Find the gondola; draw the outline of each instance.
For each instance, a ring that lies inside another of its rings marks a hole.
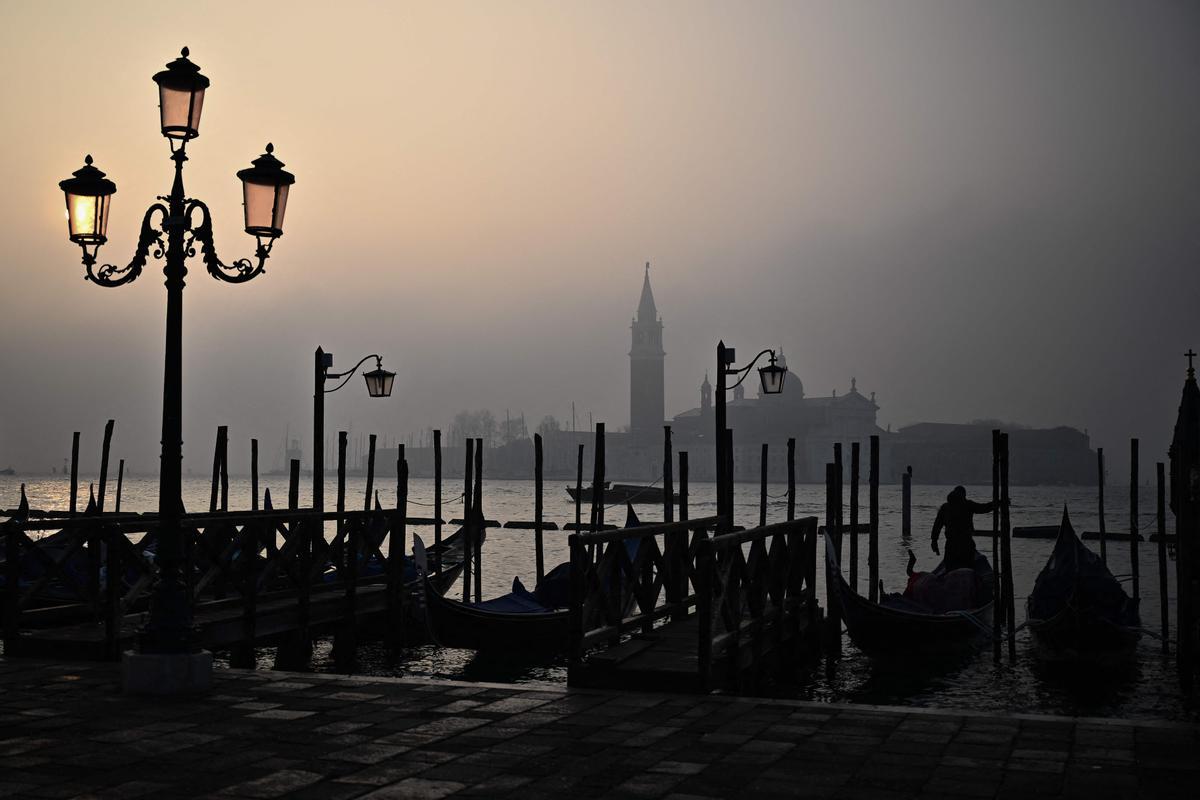
[[[1027,624],[1035,642],[1037,655],[1054,660],[1073,659],[1103,654],[1123,654],[1132,652],[1141,636],[1138,602],[1130,597],[1100,558],[1081,542],[1070,523],[1068,512],[1064,507],[1063,518],[1053,552],[1036,579],[1034,588],[1027,601]]]
[[[443,646],[482,651],[508,650],[513,651],[551,653],[563,650],[567,646],[569,613],[565,607],[569,600],[570,564],[566,561],[549,571],[531,593],[515,576],[510,593],[477,603],[464,603],[445,596],[445,589],[440,589],[430,577],[425,579],[426,616],[432,638]],[[637,527],[641,524],[631,506],[627,510],[626,528]],[[636,555],[639,540],[631,539],[625,543],[631,560]]]
[[[852,589],[843,576],[830,536],[826,533],[826,556],[830,571],[835,577],[835,596],[852,642],[867,653],[896,653],[956,648],[975,643],[990,631],[993,606],[993,570],[986,557],[977,551],[974,567],[975,578],[970,600],[964,608],[940,608],[922,604],[911,592],[913,581],[904,593],[882,593],[879,603],[872,602]],[[944,562],[928,574],[936,579],[944,578],[947,574]],[[915,558],[910,555],[910,573]]]

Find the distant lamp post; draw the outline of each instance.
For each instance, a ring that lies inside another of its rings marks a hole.
[[[323,492],[324,466],[324,395],[342,389],[365,362],[375,358],[375,369],[363,373],[368,393],[371,398],[390,397],[396,373],[382,369],[382,358],[376,354],[365,356],[349,371],[338,373],[329,372],[333,365],[333,355],[318,347],[315,352],[314,365],[313,500],[313,507],[316,512],[324,513]],[[341,380],[333,389],[325,389],[326,381]]]
[[[726,347],[721,340],[717,347],[717,375],[715,425],[716,440],[717,512],[728,524],[732,524],[732,478],[727,467],[727,462],[730,454],[727,450],[726,393],[740,385],[763,356],[769,354],[769,364],[759,369],[759,377],[764,394],[778,394],[782,392],[787,369],[778,365],[775,351],[770,349],[761,350],[745,367],[736,367],[734,363],[736,356],[735,349]],[[736,382],[729,386],[728,377],[737,377]]]
[[[167,292],[166,333],[156,565],[159,573],[151,597],[149,620],[138,639],[138,653],[128,654],[122,664],[125,690],[160,693],[177,693],[207,689],[211,678],[211,655],[200,652],[194,633],[192,609],[182,571],[184,552],[181,529],[182,395],[182,306],[186,261],[198,251],[210,275],[225,282],[242,283],[260,275],[274,239],[281,235],[287,189],[295,180],[268,151],[239,175],[245,184],[247,231],[258,238],[255,261],[245,258],[227,264],[220,261],[214,248],[210,214],[206,204],[185,194],[182,175],[187,142],[197,137],[205,92],[210,83],[182,49],[182,55],[152,77],[159,88],[161,132],[168,139],[175,168],[170,195],[161,197],[146,210],[132,260],[125,266],[97,265],[98,249],[105,243],[112,196],[117,187],[86,157],[84,167],[59,184],[66,197],[70,240],[81,247],[86,279],[106,288],[120,286],[139,278],[149,258],[163,259]],[[262,212],[267,194],[270,198],[269,213]]]

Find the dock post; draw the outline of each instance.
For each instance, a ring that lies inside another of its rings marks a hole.
[[[123,477],[125,460],[120,458],[118,468],[118,473],[115,494],[114,513],[120,513],[123,481]]]
[[[1007,622],[1008,654],[1010,663],[1016,661],[1015,632],[1015,608],[1012,569],[1010,513],[1009,506],[1010,499],[1009,488],[1009,439],[1007,433],[1000,433],[1000,460],[1001,504],[1000,512],[1001,532],[1001,547],[1004,564],[1003,580],[1005,615]]]
[[[1169,619],[1167,573],[1166,514],[1165,491],[1165,464],[1159,461],[1156,465],[1157,491],[1157,550],[1160,591],[1161,646],[1163,655],[1169,655]]]
[[[442,567],[442,460],[441,439],[441,430],[436,428],[433,432],[434,481],[434,569],[440,574]]]
[[[471,598],[471,583],[473,544],[473,519],[471,513],[471,506],[473,483],[474,449],[474,438],[464,438],[465,455],[463,503],[463,540],[462,561],[463,603],[469,603]]]
[[[604,504],[605,448],[605,423],[595,423],[595,440],[594,471],[592,492],[591,527],[593,531],[603,529],[604,521]]]
[[[851,443],[851,469],[849,525],[850,532],[849,549],[850,570],[849,575],[850,586],[858,593],[858,572],[859,550],[858,544],[859,506],[860,456],[860,442],[855,441]]]
[[[787,441],[787,520],[792,522],[795,518],[796,498],[795,446],[796,442],[795,437],[790,437]]]
[[[1102,563],[1107,564],[1107,551],[1104,495],[1106,478],[1104,464],[1104,451],[1102,447],[1097,449],[1098,473],[1098,504],[1099,550]]]
[[[258,440],[255,438],[251,438],[251,493],[250,504],[251,510],[255,511],[259,510],[258,471]]]
[[[297,629],[283,635],[276,651],[275,670],[301,670],[306,668],[311,661],[312,647],[309,629],[310,551],[309,533],[307,526],[296,518],[292,518],[289,522],[291,537],[301,537],[296,554],[298,566],[297,597]],[[295,512],[299,506],[299,491],[300,461],[294,458],[290,462],[288,509]]]
[[[222,453],[222,443],[227,437],[227,426],[218,426],[214,446],[210,491],[209,513],[214,513],[218,510]]]
[[[1138,496],[1139,441],[1136,437],[1130,441],[1131,448],[1130,453],[1130,550],[1132,585],[1132,596],[1135,603],[1140,602],[1140,584],[1139,545]]]
[[[678,500],[680,521],[687,521],[689,517],[688,504],[689,459],[687,451],[679,451],[679,493]]]
[[[911,499],[912,477],[912,468],[910,464],[902,475],[902,537],[906,542],[911,539],[912,532],[911,525]]]
[[[475,602],[482,602],[482,546],[485,535],[486,522],[482,502],[483,444],[483,438],[477,438],[475,450],[475,492],[472,507],[473,515],[476,521],[475,534],[473,538],[473,546],[475,562],[474,582],[475,590]]]
[[[674,521],[674,492],[672,446],[672,433],[670,425],[664,425],[663,487],[664,505],[664,523],[670,523]]]
[[[724,531],[732,530],[735,525],[734,496],[735,464],[735,458],[733,450],[733,430],[727,427],[723,433],[724,438],[725,468],[725,507],[728,515],[725,525]]]
[[[992,551],[991,560],[993,571],[993,662],[1000,663],[1002,656],[1003,625],[1005,614],[1005,607],[1003,593],[1003,566],[999,557],[1000,539],[1000,430],[992,429],[992,497],[993,509],[992,532]]]
[[[20,575],[21,571],[20,540],[21,528],[19,522],[11,518],[0,527],[5,539],[5,565],[4,651],[6,656],[10,658],[18,654],[20,639]]]
[[[97,514],[104,514],[106,491],[111,442],[113,433],[114,420],[109,419],[105,425],[102,443],[101,460],[97,502]]]
[[[222,440],[221,447],[220,488],[220,510],[226,513],[229,509],[229,483],[228,460],[228,436],[226,427],[226,434]]]
[[[385,628],[388,647],[394,649],[403,646],[405,625],[404,602],[404,554],[406,550],[406,531],[408,492],[408,463],[404,455],[404,445],[399,443],[397,466],[397,492],[396,511],[389,536],[387,561],[388,601],[388,621]]]
[[[760,469],[760,483],[759,526],[766,527],[767,512],[768,488],[768,443],[764,442],[761,446]]]
[[[333,649],[334,660],[339,669],[349,669],[353,664],[356,648],[357,591],[358,561],[360,546],[359,526],[357,522],[346,520],[346,487],[347,431],[339,431],[337,456],[336,523],[337,534],[342,540],[342,561],[339,572],[343,582],[344,597],[342,622],[335,634]]]
[[[826,558],[826,602],[828,629],[826,633],[828,646],[831,654],[836,654],[840,649],[840,632],[841,622],[840,603],[836,595],[838,575],[834,571],[834,566]],[[837,484],[836,475],[836,464],[826,463],[826,474],[825,529],[827,537],[832,540],[835,548],[834,532],[836,524],[836,516],[834,496]],[[839,562],[837,569],[841,570]]]
[[[583,607],[585,596],[585,571],[588,567],[588,559],[579,540],[581,532],[577,529],[568,538],[569,555],[571,567],[568,575],[569,583],[569,606],[568,616],[569,622],[568,645],[568,685],[572,685],[572,672],[581,665],[583,654]],[[579,453],[582,460],[582,445],[579,445]]]
[[[80,443],[80,432],[74,431],[72,439],[72,446],[70,472],[69,516],[75,517],[77,510],[78,476],[79,447]]]
[[[364,510],[368,512],[372,511],[372,499],[374,492],[374,474],[376,447],[376,434],[370,434],[369,438],[366,477],[366,487],[364,497]]]
[[[105,593],[105,597],[106,659],[118,662],[121,658],[120,634],[123,615],[121,601],[124,581],[117,578],[125,573],[122,561],[123,550],[116,544],[115,537],[124,537],[123,531],[116,525],[103,527],[102,534],[109,540],[106,550],[106,569],[108,577]]]
[[[534,438],[535,462],[534,468],[535,476],[535,507],[534,511],[535,539],[535,560],[537,583],[541,582],[544,576],[543,525],[543,440],[540,433],[535,433]]]
[[[240,591],[242,602],[242,640],[231,648],[230,659],[230,667],[253,670],[256,666],[256,615],[258,580],[258,551],[262,544],[264,529],[259,527],[260,523],[253,521],[245,524],[240,534],[240,552],[237,558],[240,574]],[[268,526],[273,535],[273,522]]]
[[[842,442],[834,443],[835,484],[834,489],[834,518],[833,533],[838,562],[841,567],[845,567],[844,550],[843,546],[844,542],[844,472],[843,449]]]
[[[880,440],[878,435],[871,435],[869,441],[869,543],[868,547],[869,599],[873,602],[879,602],[879,513],[880,455]]]

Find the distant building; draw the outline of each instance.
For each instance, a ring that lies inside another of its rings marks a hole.
[[[662,337],[663,325],[655,304],[649,278],[649,264],[647,262],[637,314],[631,325],[630,374],[630,437],[642,442],[661,441],[665,407],[664,370],[665,360]]]
[[[892,466],[897,474],[911,464],[916,482],[931,484],[991,485],[992,475],[992,424],[917,423],[900,429],[892,438]],[[1086,433],[1066,426],[1047,429],[1008,428],[1010,483],[1021,485],[1057,484],[1095,485],[1097,480],[1096,457]]]

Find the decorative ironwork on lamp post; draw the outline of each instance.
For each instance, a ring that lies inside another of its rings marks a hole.
[[[745,367],[735,367],[736,349],[727,347],[722,340],[717,344],[717,373],[715,427],[716,440],[717,514],[724,519],[724,524],[732,525],[733,498],[732,479],[727,463],[731,453],[727,451],[729,433],[726,422],[726,392],[734,389],[742,383],[753,368],[764,355],[769,355],[769,364],[758,369],[763,394],[778,394],[782,392],[787,369],[778,365],[775,351],[771,349],[762,350]],[[729,386],[728,377],[737,377],[736,382]]]
[[[140,276],[149,258],[163,260],[167,300],[157,554],[158,578],[151,597],[149,622],[138,637],[141,652],[171,654],[195,652],[198,648],[193,635],[191,606],[182,572],[183,547],[181,526],[182,400],[182,301],[187,259],[199,253],[210,275],[228,283],[243,283],[261,275],[275,240],[282,235],[288,192],[295,178],[273,154],[273,146],[236,175],[242,180],[246,232],[257,238],[254,259],[242,258],[227,264],[218,258],[213,241],[210,211],[204,201],[186,196],[182,176],[188,142],[198,137],[205,92],[211,83],[188,58],[187,47],[180,56],[152,77],[159,88],[161,131],[170,144],[175,176],[169,196],[161,196],[146,210],[133,258],[126,266],[96,265],[99,248],[105,243],[111,202],[117,186],[86,157],[84,167],[59,184],[66,197],[70,240],[81,246],[86,279],[106,288],[128,284]]]
[[[376,360],[376,368],[363,374],[370,397],[387,397],[391,395],[395,373],[382,369],[382,358],[376,354],[365,356],[351,370],[340,373],[333,373],[329,371],[333,364],[333,355],[318,347],[314,359],[314,430],[313,453],[313,506],[315,511],[323,513],[324,445],[324,395],[337,391],[346,385],[363,364],[372,358]],[[341,383],[331,389],[325,389],[326,381],[342,379]]]

